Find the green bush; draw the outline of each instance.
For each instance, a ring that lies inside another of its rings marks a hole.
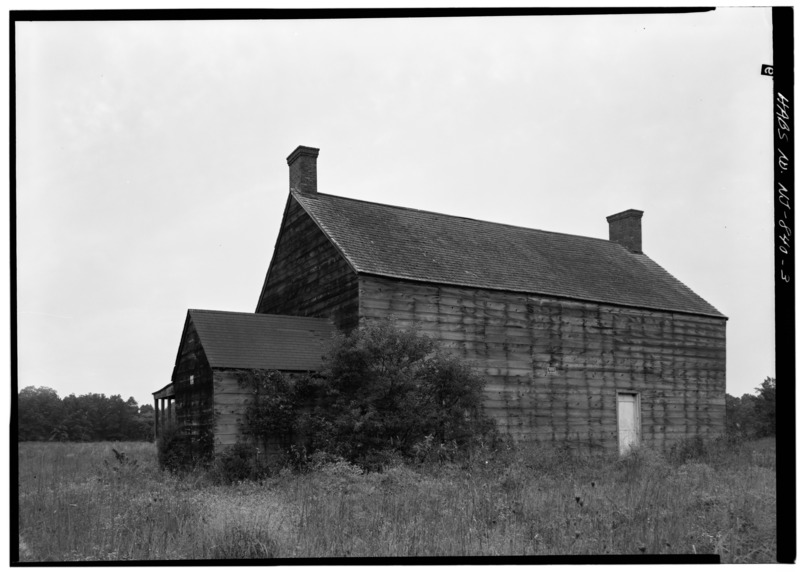
[[[167,424],[162,427],[156,441],[157,447],[157,455],[159,467],[173,472],[177,472],[190,464],[191,460],[191,445],[188,438],[184,434],[181,427],[174,424]]]
[[[617,459],[615,465],[616,470],[623,480],[631,482],[640,482],[644,479],[649,478],[661,479],[665,476],[670,468],[667,458],[659,451],[645,447],[636,447],[623,457]]]
[[[291,439],[294,429],[295,417],[301,404],[294,383],[286,376],[279,371],[271,370],[244,370],[238,373],[239,383],[253,392],[253,401],[246,410],[243,426],[245,435],[254,438],[258,441],[268,442],[276,439],[283,443],[288,443]]]
[[[285,455],[281,455],[277,458],[268,459],[259,448],[251,444],[239,442],[217,455],[212,468],[212,475],[215,481],[228,484],[250,480],[260,480],[272,475],[286,463]]]
[[[447,460],[466,453],[495,432],[494,422],[483,412],[483,379],[467,364],[442,349],[435,341],[412,330],[401,330],[391,321],[366,323],[350,334],[337,336],[325,357],[326,367],[320,376],[288,377],[276,371],[239,371],[240,384],[253,391],[254,399],[244,414],[243,433],[255,443],[278,443],[286,454],[285,459],[299,469],[307,468],[307,454],[323,451],[370,470],[377,470],[397,463],[398,458]]]
[[[689,461],[702,461],[707,459],[709,455],[708,449],[705,442],[701,436],[696,436],[683,439],[671,446],[667,454],[668,460],[677,465],[681,465]]]
[[[182,425],[175,423],[170,423],[163,426],[156,441],[158,464],[161,469],[176,473],[185,473],[197,467],[206,465],[209,456],[200,452],[208,449],[205,447],[206,439],[197,439],[190,436]]]
[[[313,448],[321,448],[371,470],[390,464],[398,456],[410,459],[428,456],[433,452],[442,457],[468,451],[482,438],[494,432],[494,425],[483,410],[483,380],[470,366],[440,347],[437,342],[413,330],[401,330],[392,321],[367,322],[348,336],[338,336],[327,355],[324,381],[316,390],[316,397],[323,405],[317,406],[309,417],[305,431]]]

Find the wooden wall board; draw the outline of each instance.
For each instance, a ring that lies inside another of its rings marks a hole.
[[[257,304],[256,312],[329,318],[341,329],[348,330],[358,324],[358,283],[356,274],[346,261],[294,199],[290,197],[286,207],[285,222],[281,230],[262,293]]]
[[[616,447],[616,391],[632,391],[640,395],[643,432],[655,424],[689,436],[704,427],[713,432],[724,426],[725,354],[725,320],[708,317],[555,299],[544,297],[362,276],[359,280],[359,306],[362,319],[382,319],[391,316],[400,327],[412,327],[442,342],[455,353],[475,363],[486,378],[485,407],[503,429],[520,438],[564,439],[572,426],[592,442],[613,439],[602,446]],[[605,427],[603,435],[595,434],[599,427]]]

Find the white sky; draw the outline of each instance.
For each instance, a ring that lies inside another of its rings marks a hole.
[[[606,216],[630,208],[643,209],[643,251],[728,316],[728,393],[741,396],[774,374],[772,200],[772,80],[759,74],[762,63],[772,63],[770,9],[733,8],[688,15],[298,21],[17,23],[17,254],[19,386],[47,385],[62,394],[97,392],[152,403],[151,393],[169,383],[187,307],[253,312],[272,254],[288,191],[287,155],[299,144],[321,148],[318,165],[320,192],[554,231],[608,238]]]

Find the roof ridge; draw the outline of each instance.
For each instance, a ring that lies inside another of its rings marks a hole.
[[[556,235],[575,237],[575,238],[599,241],[624,248],[616,243],[609,240],[595,237],[548,230],[505,223],[456,215],[416,208],[389,204],[323,193],[317,193],[315,195],[333,199],[354,202],[401,210],[435,215],[444,217],[500,226],[516,229]],[[315,198],[307,193],[301,193],[293,190],[289,193],[293,195],[298,195],[303,198]]]
[[[251,312],[205,309],[189,308],[188,311],[194,313],[198,312],[203,313],[225,314],[232,315],[252,316],[267,317],[288,318],[302,320],[313,320],[317,321],[330,322],[330,319],[310,316],[296,316],[285,314],[275,314]]]
[[[196,308],[189,308],[188,310],[191,312],[209,312],[218,313],[241,314],[250,314],[252,313],[246,312],[237,311],[221,310],[208,309]]]

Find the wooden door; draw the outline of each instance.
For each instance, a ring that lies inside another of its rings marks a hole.
[[[620,454],[625,455],[633,448],[639,445],[640,441],[639,426],[639,404],[638,395],[633,393],[618,393],[617,398],[618,427],[619,445]]]

